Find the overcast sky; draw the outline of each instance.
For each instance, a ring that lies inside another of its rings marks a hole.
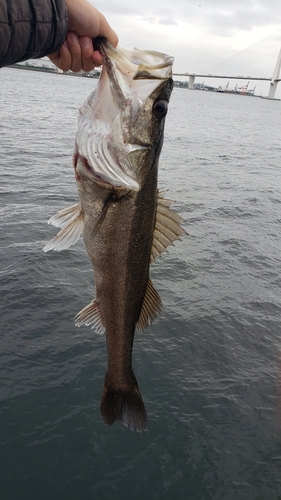
[[[217,63],[265,37],[281,29],[281,0],[155,0],[90,0],[106,17],[119,36],[120,45],[129,49],[136,47],[143,49],[152,49],[167,53],[175,57],[174,72],[195,72]]]

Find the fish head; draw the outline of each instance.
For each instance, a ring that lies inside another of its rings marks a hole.
[[[165,54],[153,51],[127,50],[120,47],[115,49],[104,39],[100,39],[99,44],[99,49],[103,57],[103,66],[101,75],[97,86],[79,110],[78,130],[76,135],[75,158],[74,165],[77,179],[80,183],[91,181],[103,188],[117,191],[138,191],[143,184],[150,170],[158,161],[163,140],[164,123],[168,108],[169,99],[173,88],[172,71],[173,58]]]

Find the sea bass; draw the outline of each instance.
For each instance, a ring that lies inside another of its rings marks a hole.
[[[145,408],[132,367],[132,350],[135,331],[142,330],[150,324],[161,311],[161,300],[149,277],[150,263],[186,231],[180,226],[182,218],[170,209],[171,200],[166,200],[157,188],[158,161],[163,141],[164,122],[173,85],[172,76],[173,58],[161,53],[150,51],[115,49],[102,38],[99,42],[99,49],[103,57],[103,69],[97,86],[80,109],[74,156],[74,169],[80,199],[80,203],[60,212],[51,218],[49,222],[62,228],[58,235],[43,249],[60,251],[75,243],[82,234],[93,267],[96,292],[95,299],[76,315],[76,326],[89,325],[100,333],[105,332],[108,352],[108,364],[101,403],[101,414],[106,424],[111,425],[117,420],[130,429],[141,432],[145,430],[147,418]]]

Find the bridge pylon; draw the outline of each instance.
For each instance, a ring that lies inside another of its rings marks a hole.
[[[190,74],[189,77],[188,89],[190,90],[194,90],[194,86],[195,78],[196,75],[194,74]]]
[[[279,52],[279,53],[274,70],[270,84],[268,96],[267,98],[270,99],[274,99],[276,94],[277,86],[280,80],[279,80],[281,64],[281,48]]]

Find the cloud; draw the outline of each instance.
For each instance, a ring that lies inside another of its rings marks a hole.
[[[160,24],[168,26],[176,26],[179,24],[173,19],[168,17],[166,18],[160,18],[160,19],[156,17],[139,17],[138,19],[145,22],[152,24]]]
[[[158,22],[158,24],[161,24],[169,26],[170,24],[170,26],[174,26],[176,25],[177,27],[178,23],[174,20],[169,18],[163,18],[165,19],[160,19]]]
[[[134,3],[128,0],[109,0],[105,2],[101,0],[90,0],[106,17],[119,36],[121,45],[128,48],[136,46],[142,49],[155,50],[169,54],[175,57],[174,68],[176,72],[194,72],[222,61],[280,29],[281,17],[280,0],[208,0],[172,0],[144,0]]]
[[[215,30],[223,30],[225,33],[225,26],[233,30],[251,30],[258,26],[263,26],[266,24],[281,24],[281,17],[280,0],[246,0],[211,0],[199,0],[196,2],[185,0],[153,0],[144,0],[136,3],[126,0],[107,0],[107,3],[101,0],[91,2],[102,12],[111,13],[115,15],[130,17],[140,16],[144,18],[150,17],[160,19],[165,21],[169,19],[176,23],[183,22],[193,24],[195,23],[206,31],[211,32]]]

